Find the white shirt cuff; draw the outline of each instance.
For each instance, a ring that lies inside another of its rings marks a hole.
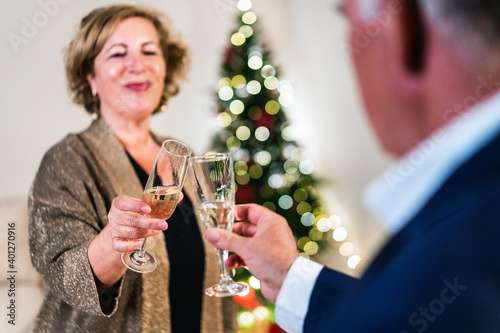
[[[275,309],[275,319],[277,324],[286,331],[292,333],[302,333],[305,317],[307,313],[311,294],[317,279],[324,266],[299,256],[292,265],[285,279],[278,296]]]

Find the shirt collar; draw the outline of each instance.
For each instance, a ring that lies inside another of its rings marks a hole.
[[[368,210],[382,223],[389,232],[396,233],[418,213],[451,175],[455,171],[497,135],[500,125],[500,93],[497,94],[466,112],[458,116],[445,126],[437,130],[408,153],[397,161],[367,187],[363,194],[363,201]]]

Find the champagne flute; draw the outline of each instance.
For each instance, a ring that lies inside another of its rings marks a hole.
[[[216,228],[231,230],[234,220],[235,188],[234,177],[233,160],[231,154],[227,153],[220,153],[211,155],[199,156],[194,156],[189,159],[190,172],[193,180],[198,205],[197,209],[201,219],[205,224],[207,229]],[[218,297],[229,296],[239,293],[249,288],[241,283],[234,282],[230,275],[224,263],[228,256],[228,250],[216,249],[219,262],[220,272],[220,278],[219,283],[206,289],[205,293],[210,296],[216,296]]]
[[[191,154],[191,150],[188,146],[181,142],[176,140],[165,140],[162,145],[150,174],[142,195],[142,201],[146,203],[151,207],[151,211],[148,215],[149,217],[167,220],[173,213],[177,205],[178,200],[181,193],[187,170],[188,160]],[[139,273],[148,273],[154,270],[157,266],[157,262],[154,256],[145,250],[147,237],[145,237],[140,248],[133,251],[122,253],[122,262],[130,269]]]

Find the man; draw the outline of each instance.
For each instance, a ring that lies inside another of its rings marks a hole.
[[[500,238],[500,61],[500,2],[494,0],[345,0],[344,5],[351,29],[350,49],[368,116],[383,147],[400,158],[397,164],[378,179],[367,189],[366,200],[369,208],[394,231],[394,236],[381,251],[360,279],[352,278],[299,257],[291,231],[282,217],[256,204],[236,207],[236,218],[247,221],[235,224],[233,233],[214,229],[204,235],[212,244],[237,253],[225,263],[232,267],[246,265],[261,281],[262,293],[276,304],[276,320],[281,327],[290,332],[500,332],[500,252],[497,245]]]

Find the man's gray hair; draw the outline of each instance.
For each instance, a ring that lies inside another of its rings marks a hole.
[[[500,0],[402,0],[405,1],[418,1],[424,13],[441,33],[445,36],[451,38],[459,38],[467,35],[471,36],[478,37],[490,45],[500,45]],[[357,0],[361,17],[366,20],[370,20],[380,8],[381,0]]]

